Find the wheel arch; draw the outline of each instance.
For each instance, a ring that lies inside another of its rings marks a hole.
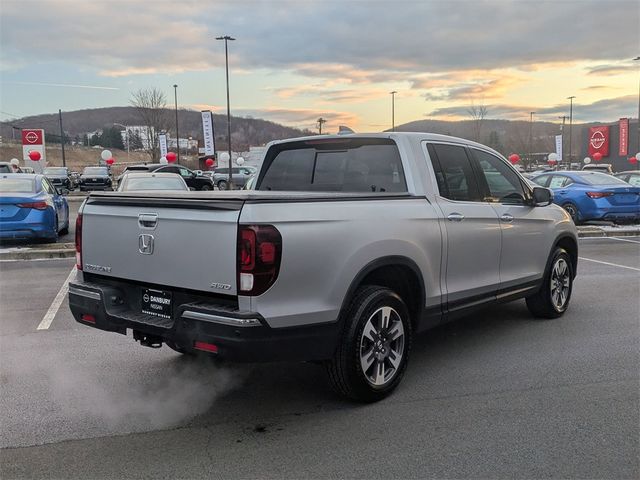
[[[358,288],[364,285],[377,285],[389,288],[398,294],[406,304],[409,311],[413,329],[417,329],[425,303],[426,290],[423,276],[417,264],[408,257],[400,256],[385,256],[372,261],[360,270],[352,281],[342,302],[339,318],[343,319],[343,314]]]
[[[576,238],[572,235],[567,233],[559,236],[555,241],[553,245],[552,251],[559,247],[564,248],[568,253],[570,257],[572,263],[572,267],[574,279],[577,274],[578,258],[578,243]]]

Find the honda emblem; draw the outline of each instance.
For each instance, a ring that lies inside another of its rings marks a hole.
[[[149,234],[139,234],[139,253],[146,255],[151,255],[154,250],[154,239],[153,235]]]

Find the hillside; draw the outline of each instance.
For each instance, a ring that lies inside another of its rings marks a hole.
[[[116,123],[127,125],[140,125],[141,121],[134,107],[110,107],[106,108],[89,109],[63,112],[63,126],[66,133],[71,139],[81,139],[84,134],[112,126]],[[299,136],[310,133],[265,120],[232,116],[231,121],[232,145],[234,150],[239,151],[248,150],[249,146],[259,146],[273,140]],[[42,128],[51,133],[59,134],[58,113],[25,117],[0,124],[0,134],[5,138],[10,139],[14,135],[20,135],[17,131],[13,134],[11,126],[19,128]],[[201,115],[199,111],[187,110],[178,110],[178,116],[180,136],[183,138],[191,136],[202,141]],[[226,115],[213,114],[214,130],[217,148],[221,150],[226,148],[227,124]],[[175,124],[175,110],[165,109],[166,123],[168,129],[173,133]]]

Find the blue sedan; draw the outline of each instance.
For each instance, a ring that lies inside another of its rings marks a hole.
[[[630,222],[640,220],[640,187],[634,186],[615,177],[604,173],[580,171],[558,171],[543,174],[536,176],[531,179],[535,183],[553,190],[555,203],[561,206],[569,213],[576,224],[586,221],[595,220],[625,221]]]
[[[45,176],[37,174],[11,174],[7,175],[0,175],[0,239],[40,239],[55,242],[60,234],[68,234],[69,222],[69,209],[67,201]]]

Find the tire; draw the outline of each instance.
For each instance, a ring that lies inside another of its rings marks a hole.
[[[562,205],[562,209],[563,207],[571,217],[575,224],[578,225],[580,221],[578,208],[573,204],[573,203],[569,202]]]
[[[58,230],[59,224],[57,214],[55,218],[54,232],[54,236],[46,239],[46,243],[56,243],[58,240]]]
[[[211,185],[206,184],[202,186],[201,190],[204,191],[211,191],[213,189]]]
[[[222,180],[217,183],[218,190],[226,190],[228,185],[227,181],[223,180]]]
[[[545,274],[542,286],[536,294],[526,298],[526,303],[529,310],[534,317],[549,319],[557,318],[563,315],[568,308],[572,291],[574,275],[573,266],[568,252],[564,248],[557,247],[553,253]]]
[[[344,325],[341,337],[334,356],[326,365],[330,383],[336,392],[345,397],[362,402],[374,402],[385,398],[398,386],[405,372],[411,350],[412,330],[408,310],[402,299],[390,289],[378,286],[365,286],[358,289],[345,312],[343,319]],[[380,332],[385,318],[387,327]],[[393,334],[397,335],[392,341],[388,338]]]

